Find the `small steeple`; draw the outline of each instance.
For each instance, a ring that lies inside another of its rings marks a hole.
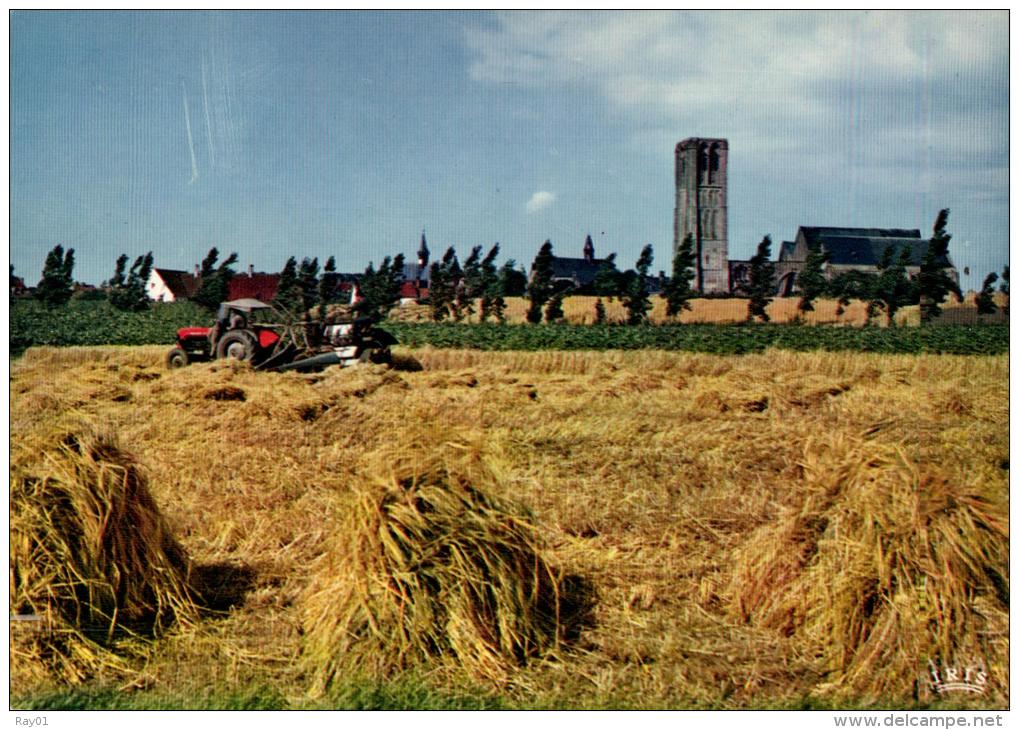
[[[418,257],[418,264],[422,269],[427,266],[429,258],[429,250],[427,244],[424,229],[422,232],[420,247],[417,253]]]
[[[589,263],[593,263],[594,259],[594,248],[591,236],[588,234],[583,248],[584,260]]]

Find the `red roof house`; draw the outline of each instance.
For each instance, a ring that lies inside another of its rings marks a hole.
[[[274,274],[259,272],[251,272],[243,274],[239,274],[231,278],[228,287],[228,300],[251,298],[267,303],[271,302],[275,298],[280,279],[280,274]]]

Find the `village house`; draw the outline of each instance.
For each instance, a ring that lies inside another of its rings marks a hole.
[[[186,300],[192,297],[198,289],[198,267],[193,274],[185,271],[152,267],[146,286],[146,292],[149,299],[158,302],[172,302]]]
[[[247,272],[233,276],[228,283],[228,300],[234,300],[250,298],[269,303],[275,298],[280,280],[280,274],[260,272],[256,272],[250,264]]]

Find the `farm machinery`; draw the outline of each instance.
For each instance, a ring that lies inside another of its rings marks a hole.
[[[332,365],[348,366],[363,362],[386,363],[391,359],[390,347],[397,342],[389,333],[375,326],[375,321],[369,317],[357,317],[350,313],[317,320],[295,318],[257,299],[239,299],[222,303],[219,307],[215,324],[211,327],[185,327],[178,330],[176,346],[165,356],[168,367],[179,368],[193,362],[217,359],[233,359],[250,362],[255,369],[271,371],[309,371]]]

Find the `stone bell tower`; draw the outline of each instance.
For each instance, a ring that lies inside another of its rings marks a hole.
[[[676,179],[676,199],[674,215],[674,254],[687,234],[692,235],[696,260],[693,288],[702,293],[729,293],[727,213],[727,169],[728,141],[724,139],[704,138],[688,138],[678,143],[675,149]]]

